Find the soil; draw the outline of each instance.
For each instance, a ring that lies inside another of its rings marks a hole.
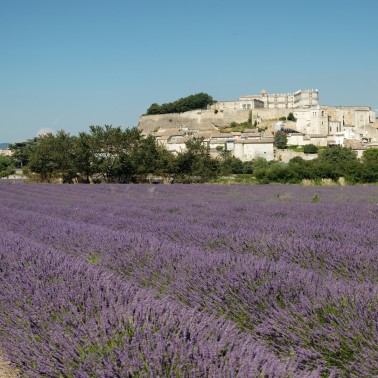
[[[0,378],[15,378],[19,377],[17,370],[11,367],[9,362],[3,359],[1,355],[0,356]]]

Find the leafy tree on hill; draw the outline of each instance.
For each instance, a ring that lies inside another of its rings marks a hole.
[[[285,149],[287,146],[287,136],[283,131],[279,130],[275,133],[274,138],[274,146],[280,149]]]
[[[214,104],[213,98],[209,95],[205,93],[198,93],[198,94],[187,96],[189,97],[181,98],[173,102],[160,105],[156,103],[152,104],[147,111],[148,115],[160,114],[177,113],[181,113],[192,110],[199,109],[206,109],[208,105]]]

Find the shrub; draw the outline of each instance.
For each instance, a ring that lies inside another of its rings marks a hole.
[[[318,147],[316,145],[312,144],[307,144],[309,145],[305,145],[303,148],[304,153],[309,154],[314,154],[318,152]]]
[[[296,119],[293,113],[291,111],[288,115],[287,120],[292,121],[294,121],[295,123]]]

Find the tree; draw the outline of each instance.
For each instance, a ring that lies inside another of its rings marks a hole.
[[[363,152],[362,163],[359,170],[355,172],[353,179],[357,182],[366,183],[373,183],[378,182],[378,148],[369,148]]]
[[[186,148],[184,152],[179,153],[176,159],[176,172],[180,181],[187,182],[197,181],[200,182],[204,182],[217,177],[219,169],[219,161],[211,157],[209,147],[204,144],[204,138],[194,138],[186,142]]]
[[[80,132],[78,136],[74,138],[73,142],[74,156],[74,164],[78,177],[79,182],[85,183],[89,183],[91,179],[94,172],[94,160],[93,147],[93,142],[92,138],[89,134],[84,132]]]
[[[378,148],[370,148],[366,150],[363,153],[362,159],[363,163],[374,165],[376,165],[378,168]]]
[[[110,124],[103,127],[99,126],[90,126],[90,136],[92,155],[92,160],[91,169],[93,173],[102,177],[105,182],[131,182],[136,172],[136,166],[132,156],[134,152],[139,146],[142,136],[141,131],[136,128],[128,129],[122,131],[121,127],[112,127]]]
[[[145,181],[148,175],[166,176],[174,172],[174,156],[163,147],[159,145],[153,136],[149,135],[140,139],[138,147],[133,150],[131,157],[135,171],[135,181]]]
[[[59,166],[56,155],[54,145],[54,135],[50,133],[41,136],[37,138],[36,145],[31,152],[29,166],[30,170],[40,176],[41,180],[46,181],[50,181],[57,172]]]
[[[206,109],[208,105],[212,105],[215,101],[210,95],[201,92],[184,98],[181,98],[173,102],[160,105],[154,103],[148,108],[147,113],[148,115],[186,112],[186,111],[198,109]]]
[[[14,159],[8,156],[1,156],[0,154],[0,177],[7,177],[12,174],[14,173]]]
[[[34,139],[30,139],[26,140],[28,141],[11,144],[10,143],[9,148],[12,152],[12,156],[14,159],[15,163],[18,168],[22,168],[28,166],[30,160],[30,156],[37,143],[37,138],[32,138]]]
[[[336,146],[334,147],[329,147],[324,149],[319,152],[319,159],[320,161],[329,163],[333,165],[341,166],[347,163],[354,162],[357,160],[357,156],[355,152],[350,148]]]
[[[29,166],[31,171],[38,174],[43,181],[49,181],[53,178],[61,178],[64,183],[71,183],[76,176],[75,159],[75,152],[73,138],[69,134],[62,130],[55,135],[48,133],[37,138],[35,147],[32,150],[30,156],[30,162]]]
[[[278,148],[279,149],[286,149],[287,145],[287,136],[282,130],[278,130],[275,134],[274,139],[274,146]]]
[[[243,162],[239,159],[233,156],[227,151],[226,151],[220,163],[220,168],[222,176],[223,175],[235,174],[239,174],[244,172],[244,169]]]

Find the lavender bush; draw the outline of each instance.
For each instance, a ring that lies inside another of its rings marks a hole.
[[[363,187],[201,186],[100,185],[96,186],[0,185],[1,218],[0,223],[0,350],[27,376],[69,377],[160,376],[223,376],[228,377],[273,376],[378,376],[378,186]]]

